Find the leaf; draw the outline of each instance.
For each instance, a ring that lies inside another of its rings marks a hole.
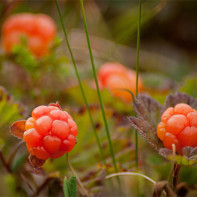
[[[165,158],[170,160],[174,160],[177,164],[182,165],[186,165],[186,166],[195,164],[197,161],[197,147],[194,148],[190,147],[185,147],[181,150],[183,151],[183,155],[173,155],[173,154],[172,150],[166,149],[167,148],[162,148],[159,150],[159,154],[163,156]]]
[[[29,156],[29,161],[32,167],[35,168],[39,168],[43,166],[46,160],[39,159],[36,157],[32,155]]]
[[[135,113],[136,111],[137,117],[129,117],[129,121],[132,126],[136,129],[137,129],[140,134],[144,137],[146,141],[150,144],[157,150],[158,150],[162,147],[163,147],[162,143],[157,136],[156,131],[157,124],[160,122],[160,118],[162,113],[164,109],[163,106],[149,96],[141,94],[136,100],[136,101],[133,105]]]
[[[145,95],[140,95],[136,100],[134,104],[134,111],[136,112],[137,116],[138,117],[129,117],[129,121],[132,126],[136,129],[138,130],[139,134],[143,136],[147,142],[151,145],[158,151],[160,155],[167,159],[172,160],[178,164],[181,165],[192,165],[196,163],[197,161],[197,146],[196,148],[188,147],[184,147],[182,150],[182,155],[173,155],[173,154],[172,150],[167,149],[163,147],[163,143],[162,142],[157,136],[156,129],[157,131],[157,126],[160,121],[161,116],[164,109],[158,102],[154,100],[150,97]],[[197,108],[197,99],[194,98],[184,93],[179,92],[174,95],[170,94],[166,99],[165,105],[165,109],[169,107],[174,107],[176,104],[181,103],[185,103],[189,105],[193,108]]]
[[[67,197],[77,197],[77,189],[76,176],[75,178],[74,176],[70,178],[70,181],[65,177],[63,185],[64,196]]]
[[[197,109],[197,99],[194,98],[190,96],[185,93],[182,93],[178,92],[174,95],[170,94],[166,99],[165,105],[165,109],[169,108],[167,107],[172,107],[179,103],[185,103],[189,105],[193,108]]]
[[[26,121],[24,120],[20,120],[22,121],[17,121],[13,123],[10,127],[11,133],[16,137],[24,139],[23,138],[23,134],[25,131],[25,125]]]

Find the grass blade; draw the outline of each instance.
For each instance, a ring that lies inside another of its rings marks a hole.
[[[139,4],[138,19],[138,23],[137,38],[137,48],[136,63],[136,99],[138,96],[138,84],[139,68],[139,56],[140,40],[140,33],[141,17],[141,0],[139,0]],[[136,160],[135,164],[136,162],[136,167],[138,170],[138,134],[136,129],[135,132],[135,148]]]
[[[100,91],[96,74],[96,71],[93,56],[91,48],[91,44],[90,43],[88,31],[86,19],[84,7],[83,0],[80,0],[81,7],[82,11],[84,25],[87,41],[90,57],[92,66],[92,70],[93,72],[94,78],[96,85],[97,92],[99,99],[100,104],[103,118],[104,123],[107,136],[109,145],[110,151],[112,158],[115,171],[116,172],[118,172],[118,167],[117,169],[116,161],[113,149],[111,138],[107,122],[106,117],[102,100]]]
[[[81,80],[79,74],[74,58],[70,45],[68,39],[67,33],[65,28],[64,25],[62,17],[57,0],[55,0],[57,9],[58,11],[59,16],[62,26],[66,42],[68,48],[72,61],[75,71],[78,81],[83,98],[88,112],[89,117],[94,133],[97,143],[100,153],[102,160],[107,170],[107,166],[106,162],[102,148],[98,135],[96,130],[92,116],[90,112],[90,110],[88,102],[83,88]]]

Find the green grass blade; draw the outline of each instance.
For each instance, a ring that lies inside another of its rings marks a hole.
[[[66,30],[64,26],[63,20],[62,17],[57,0],[55,0],[57,9],[58,11],[59,16],[62,26],[66,42],[72,61],[75,71],[78,81],[81,91],[83,97],[88,113],[89,117],[94,133],[100,153],[102,160],[107,170],[107,166],[106,162],[102,148],[98,135],[96,130],[92,116],[90,110],[88,102],[83,88],[81,80],[79,74],[74,58],[69,42]]]
[[[141,0],[139,0],[139,4],[138,23],[137,40],[137,48],[136,63],[136,99],[138,96],[138,84],[139,68],[139,56],[140,40],[140,33],[141,17]],[[136,160],[135,164],[136,162],[136,168],[138,168],[138,133],[136,129],[135,132],[135,148]]]
[[[97,92],[99,99],[100,104],[103,118],[105,127],[108,140],[110,151],[112,158],[115,171],[118,172],[118,167],[117,169],[116,161],[113,149],[111,138],[107,122],[106,117],[102,100],[101,95],[99,88],[98,81],[97,79],[95,66],[92,52],[91,48],[91,44],[90,43],[88,31],[86,19],[84,7],[83,0],[80,0],[81,7],[82,11],[83,18],[85,31],[87,40],[88,47],[91,61],[93,74],[94,75],[94,79],[96,84]]]
[[[69,179],[71,180],[69,180],[65,177],[63,184],[64,197],[77,197],[77,187],[76,178],[77,177],[73,176]]]

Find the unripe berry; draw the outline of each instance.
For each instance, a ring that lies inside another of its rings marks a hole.
[[[170,107],[164,111],[161,117],[161,122],[158,124],[157,129],[157,135],[159,139],[163,141],[163,143],[164,147],[172,150],[172,144],[175,144],[176,148],[176,151],[181,154],[182,152],[182,148],[186,147],[187,146],[193,147],[197,147],[197,113],[192,107],[188,105],[183,103],[178,103],[174,108]]]
[[[16,45],[20,44],[21,38],[21,36],[24,36],[27,40],[27,45],[30,50],[35,56],[39,57],[47,54],[49,49],[50,45],[55,37],[56,33],[56,26],[54,22],[49,16],[43,14],[39,14],[19,13],[21,14],[16,14],[9,17],[4,23],[2,27],[2,40],[3,46],[6,52],[10,52],[12,49],[14,45]]]
[[[26,131],[24,133],[23,138],[26,143],[27,148],[30,153],[40,159],[45,160],[49,158],[53,158],[54,159],[60,157],[73,149],[76,143],[76,137],[78,133],[78,129],[76,124],[72,118],[67,112],[63,111],[58,106],[52,106],[40,106],[36,108],[32,111],[32,116],[26,121],[25,128]]]

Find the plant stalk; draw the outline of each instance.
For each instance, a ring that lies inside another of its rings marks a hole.
[[[137,48],[136,63],[136,99],[138,96],[138,85],[139,69],[139,57],[140,41],[140,34],[141,18],[141,0],[139,0],[139,4],[138,17],[138,23],[137,38]],[[136,165],[136,169],[138,169],[139,164],[138,163],[138,133],[136,129],[135,132],[135,146],[136,162],[135,160]]]
[[[107,136],[108,141],[109,145],[110,151],[111,154],[114,167],[116,173],[118,172],[118,168],[117,166],[115,157],[112,144],[111,138],[110,134],[106,117],[104,109],[104,107],[100,91],[97,78],[95,66],[92,52],[91,47],[89,36],[87,24],[86,20],[85,11],[84,7],[83,0],[80,0],[81,7],[82,11],[84,26],[85,31],[86,35],[87,41],[90,57],[94,78],[96,85],[97,92],[101,108],[103,119]]]
[[[62,26],[66,42],[68,48],[72,61],[75,71],[78,81],[82,95],[84,101],[87,109],[89,118],[93,129],[97,144],[100,152],[101,158],[106,168],[106,170],[108,169],[107,166],[106,162],[102,148],[98,135],[96,130],[92,116],[90,110],[88,102],[82,84],[79,74],[74,58],[68,39],[67,33],[65,28],[64,25],[62,17],[57,0],[55,0],[57,9],[59,14],[59,16]]]
[[[173,186],[173,190],[176,191],[176,187],[178,182],[178,178],[181,167],[182,166],[176,163],[174,163],[174,167],[173,170],[174,168],[172,177],[173,181],[172,179]]]

